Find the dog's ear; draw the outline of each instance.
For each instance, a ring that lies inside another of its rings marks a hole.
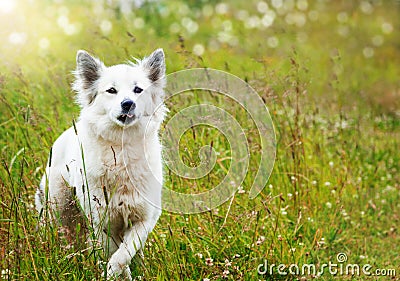
[[[155,82],[159,80],[164,80],[165,76],[165,56],[162,48],[159,49],[155,50],[151,55],[143,59],[142,63],[141,64],[144,69],[148,72],[148,76],[151,81]]]
[[[78,50],[76,57],[76,62],[77,64],[75,72],[74,70],[75,80],[73,84],[73,88],[78,94],[78,103],[83,107],[88,105],[92,103],[97,93],[95,83],[100,77],[101,73],[105,67],[103,63],[98,59],[92,56],[84,50]]]
[[[85,51],[79,50],[77,53],[76,60],[77,66],[76,71],[77,79],[82,79],[84,89],[87,89],[91,87],[95,81],[99,79],[101,72],[105,65],[98,59],[93,57]]]

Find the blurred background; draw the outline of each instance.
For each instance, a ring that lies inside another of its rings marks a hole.
[[[288,71],[290,64],[289,58],[293,53],[306,58],[303,65],[313,78],[308,89],[308,96],[319,97],[329,102],[333,99],[341,105],[358,106],[365,103],[384,112],[399,115],[399,36],[399,21],[400,4],[397,0],[343,1],[315,0],[231,1],[156,1],[132,0],[84,1],[0,0],[0,35],[3,39],[0,48],[1,68],[15,71],[19,68],[28,75],[38,75],[37,79],[46,79],[41,71],[49,61],[59,60],[70,62],[66,71],[72,68],[76,50],[85,49],[94,53],[107,62],[112,63],[135,56],[143,56],[158,46],[166,49],[169,72],[191,67],[204,66],[228,70],[242,78],[252,79],[265,73],[264,69],[280,71]],[[338,90],[332,89],[336,81],[340,81],[343,100],[337,101]]]
[[[399,225],[400,217],[400,78],[400,0],[264,0],[230,1],[122,0],[118,1],[60,0],[0,0],[0,147],[1,151],[0,190],[0,279],[13,280],[65,280],[101,280],[101,263],[96,249],[87,254],[67,244],[60,229],[50,225],[38,230],[33,195],[42,175],[52,143],[80,114],[70,87],[77,49],[86,49],[109,65],[148,55],[156,48],[164,48],[168,73],[196,67],[208,67],[226,71],[248,82],[262,98],[269,110],[274,124],[277,142],[277,154],[274,169],[268,183],[257,198],[250,200],[247,194],[256,174],[260,155],[259,136],[247,114],[231,101],[206,93],[191,93],[167,102],[172,113],[195,103],[208,102],[220,106],[237,119],[246,133],[251,159],[246,179],[228,203],[202,214],[189,216],[164,212],[145,248],[146,267],[132,266],[133,274],[144,276],[142,280],[256,280],[266,278],[257,274],[257,266],[266,259],[272,264],[311,263],[316,265],[335,260],[338,253],[346,253],[351,263],[370,264],[375,268],[398,268],[400,247]],[[210,144],[219,154],[212,174],[195,181],[178,177],[166,168],[165,187],[172,189],[202,192],[215,186],[222,179],[232,160],[227,140],[215,130],[199,126],[184,133],[179,150],[184,161],[194,166],[199,165],[198,147]],[[366,280],[364,276],[350,276],[339,276],[340,280]],[[295,275],[297,279],[306,280],[316,277]],[[333,280],[334,276],[324,275],[320,279]],[[275,274],[272,279],[284,278]]]

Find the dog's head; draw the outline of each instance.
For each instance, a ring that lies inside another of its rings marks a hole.
[[[107,67],[97,58],[93,57],[84,51],[78,51],[76,59],[77,63],[73,88],[77,93],[77,100],[82,109],[91,112],[93,118],[99,118],[101,121],[114,126],[125,127],[132,126],[140,121],[144,117],[149,116],[153,113],[157,106],[161,104],[164,94],[163,89],[165,85],[165,61],[163,49],[158,49],[149,56],[135,62],[131,62]]]

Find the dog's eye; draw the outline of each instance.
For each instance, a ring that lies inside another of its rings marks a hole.
[[[106,92],[112,94],[116,94],[117,92],[117,90],[113,87],[112,87],[108,89],[107,88]]]
[[[133,90],[134,93],[140,93],[144,90],[143,89],[137,86],[135,86],[135,88]]]

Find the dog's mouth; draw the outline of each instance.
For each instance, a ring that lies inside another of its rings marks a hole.
[[[136,119],[136,116],[133,114],[121,114],[121,115],[117,117],[117,121],[118,119],[122,124],[126,125],[130,123]]]

